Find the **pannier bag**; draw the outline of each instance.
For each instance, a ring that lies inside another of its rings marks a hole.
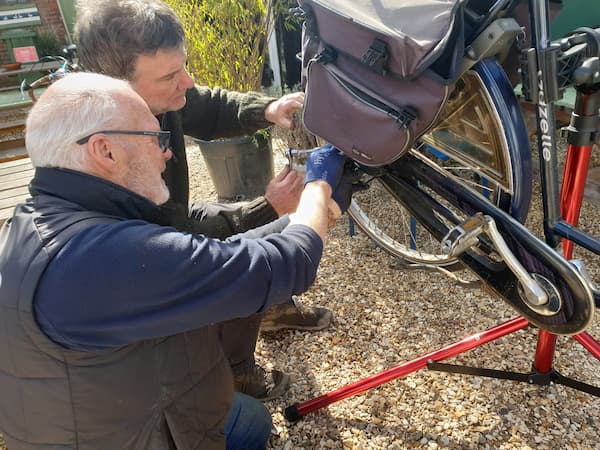
[[[298,0],[304,18],[302,59],[303,69],[303,83],[306,93],[303,120],[308,130],[339,148],[349,157],[366,166],[379,166],[391,163],[407,152],[417,139],[434,125],[452,88],[464,51],[462,6],[463,0]]]

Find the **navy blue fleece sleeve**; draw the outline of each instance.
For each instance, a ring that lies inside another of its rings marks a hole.
[[[139,221],[127,221],[114,224],[94,226],[77,235],[63,248],[49,265],[38,286],[34,302],[36,317],[43,331],[53,340],[69,348],[84,350],[93,350],[123,345],[144,339],[167,336],[229,319],[246,316],[262,310],[272,304],[287,301],[291,295],[304,292],[313,283],[323,247],[320,237],[309,228],[301,225],[291,225],[281,233],[258,239],[239,238],[226,242],[180,232]]]

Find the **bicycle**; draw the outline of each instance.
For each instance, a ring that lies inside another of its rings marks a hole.
[[[74,72],[79,70],[79,67],[77,63],[77,53],[75,44],[68,45],[61,50],[62,55],[42,57],[42,61],[57,61],[61,63],[59,68],[37,79],[30,83],[25,79],[21,82],[20,89],[23,98],[26,91],[32,102],[36,101],[35,89],[36,89],[48,86],[69,72]]]
[[[556,315],[562,307],[551,303],[565,297],[566,288],[562,293],[541,280],[552,291],[550,300],[540,307],[536,299],[518,299],[524,292],[507,292],[496,270],[487,269],[475,259],[487,258],[490,265],[504,260],[513,274],[524,258],[499,253],[498,245],[481,236],[474,245],[459,244],[456,227],[478,212],[493,218],[512,253],[517,254],[516,247],[532,244],[512,242],[505,236],[519,232],[524,240],[530,233],[517,223],[524,223],[531,199],[532,162],[527,132],[513,89],[497,60],[488,58],[479,62],[461,77],[444,113],[444,119],[413,148],[409,155],[387,167],[366,171],[371,189],[356,196],[349,212],[360,228],[388,252],[412,263],[455,267],[459,260],[474,271],[502,296],[527,318],[541,328],[559,334],[573,334],[583,330],[590,321],[594,303],[600,299],[592,280],[576,280],[577,275],[571,274],[572,282],[586,305],[580,304],[582,317],[576,326],[566,327],[556,323]],[[524,80],[524,91],[530,102],[538,92],[540,102],[544,102],[543,133],[538,133],[545,225],[545,241],[554,249],[563,237],[600,255],[600,241],[574,228],[576,220],[574,211],[569,212],[570,225],[560,219],[554,123],[550,101],[556,100],[560,91],[570,85],[578,85],[578,99],[574,118],[583,124],[588,145],[587,157],[577,161],[568,157],[562,205],[571,204],[572,210],[580,210],[584,179],[570,176],[586,170],[593,141],[590,123],[597,119],[597,94],[581,99],[587,89],[596,89],[599,30],[583,30],[552,44],[537,63],[541,67],[551,67],[551,59],[562,66],[557,71],[561,79],[553,79],[542,71],[546,92],[536,87],[534,78]],[[384,212],[370,209],[369,197],[389,195]],[[517,284],[531,291],[534,283],[522,271]],[[521,71],[527,75],[537,73],[529,56]],[[552,266],[556,258],[553,250],[546,249],[545,262],[540,264]],[[566,130],[572,136],[582,133],[580,124],[576,123]],[[467,223],[472,227],[487,228],[480,218]],[[493,8],[505,8],[509,1],[497,1]],[[520,249],[536,260],[534,250]],[[536,42],[548,41],[548,36],[536,36]],[[579,265],[580,277],[585,278],[584,266]],[[572,252],[572,244],[566,242],[564,250]],[[527,272],[538,271],[524,263]],[[427,232],[416,233],[416,224]],[[568,153],[573,154],[580,146],[574,146]],[[439,242],[447,244],[444,252]],[[534,23],[539,23],[540,17],[534,17]],[[583,102],[585,111],[580,110]]]
[[[383,249],[395,256],[413,264],[453,269],[467,266],[491,290],[519,312],[520,317],[381,373],[304,403],[287,407],[285,416],[291,421],[322,407],[423,368],[481,375],[540,384],[561,383],[600,397],[600,388],[563,377],[551,368],[556,335],[571,335],[600,360],[600,344],[583,332],[592,320],[595,307],[600,304],[600,294],[581,262],[571,261],[574,244],[600,256],[600,239],[577,228],[587,170],[593,145],[600,131],[600,29],[581,28],[553,43],[549,37],[549,0],[528,0],[533,43],[519,50],[523,98],[536,106],[537,135],[544,220],[544,242],[523,225],[531,200],[532,160],[528,134],[514,90],[496,56],[507,49],[494,47],[491,54],[466,56],[477,61],[459,80],[439,123],[407,154],[391,165],[373,169],[364,167],[364,184],[370,188],[356,194],[349,211],[358,226]],[[437,362],[527,327],[530,323],[540,328],[533,371],[528,374],[446,365]],[[576,88],[576,101],[570,124],[565,130],[569,143],[561,193],[557,165],[557,148],[553,105],[567,86]],[[488,30],[497,18],[510,14],[515,3],[509,0],[494,0],[488,11],[468,11],[466,15],[475,31],[471,47],[476,53],[478,36],[492,36]],[[557,249],[562,241],[564,256]]]

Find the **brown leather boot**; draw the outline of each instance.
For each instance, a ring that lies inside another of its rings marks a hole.
[[[266,401],[280,396],[289,389],[290,381],[289,375],[278,370],[274,370],[267,372],[259,366],[255,365],[253,370],[248,373],[240,375],[234,375],[234,387],[236,391],[253,397],[262,401]]]
[[[272,306],[265,312],[261,320],[261,331],[274,331],[284,329],[307,330],[321,330],[328,327],[332,321],[333,315],[332,311],[323,307],[313,307],[303,306],[294,301],[293,303],[289,303]]]

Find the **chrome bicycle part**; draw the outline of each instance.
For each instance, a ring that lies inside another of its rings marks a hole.
[[[481,235],[486,235],[490,240],[495,250],[520,282],[519,291],[524,302],[532,309],[537,312],[543,311],[544,315],[560,311],[560,295],[556,294],[551,306],[546,292],[524,268],[510,249],[499,232],[493,219],[489,216],[477,213],[449,231],[442,241],[442,251],[451,256],[455,257],[477,245]],[[558,305],[558,309],[554,308]]]
[[[314,149],[287,149],[285,152],[285,156],[287,157],[288,163],[291,169],[302,173],[306,172],[306,166],[308,158]]]
[[[537,305],[531,304],[527,299],[529,298],[527,293],[523,291],[523,285],[519,285],[519,294],[524,302],[536,313],[543,316],[553,316],[560,312],[563,305],[561,297],[555,285],[542,275],[533,273],[532,278],[545,293],[548,299],[545,303]]]

